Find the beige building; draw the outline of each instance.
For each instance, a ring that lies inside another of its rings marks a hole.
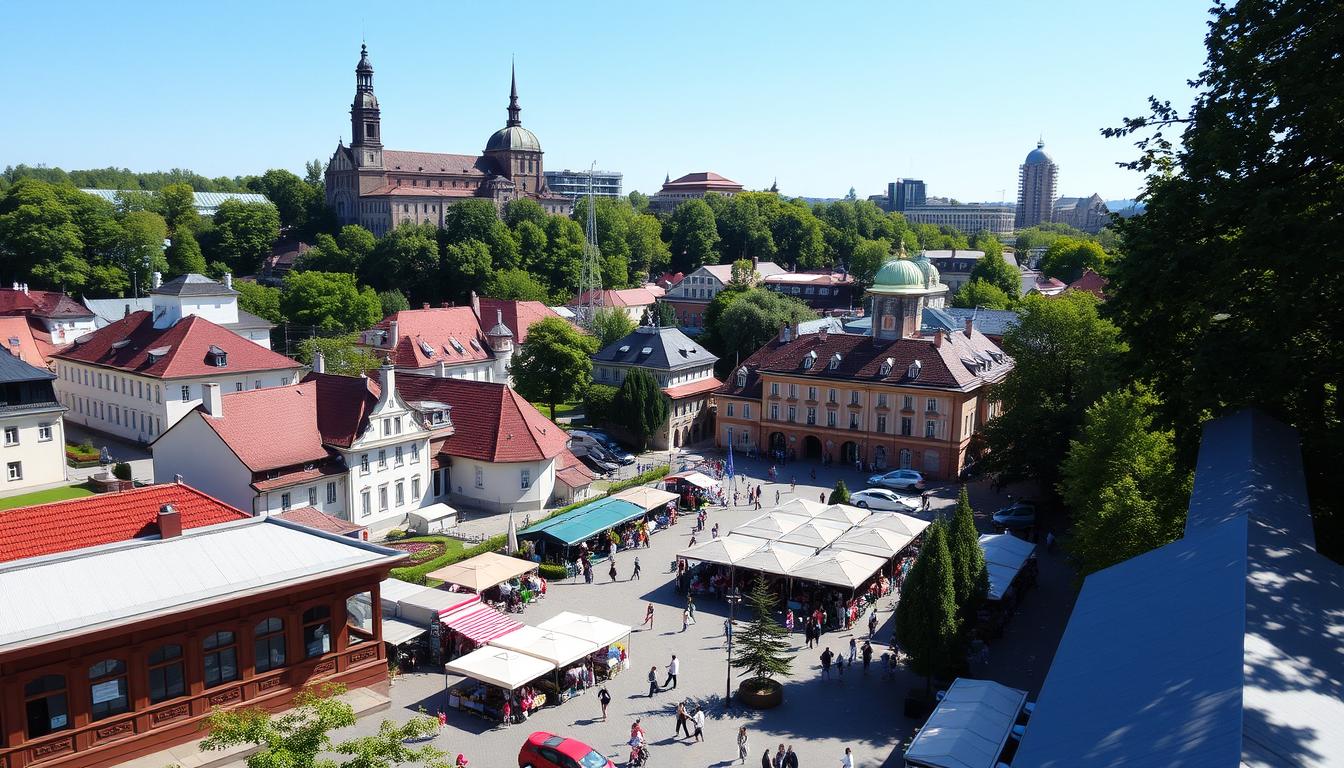
[[[608,345],[593,356],[593,382],[619,388],[630,370],[636,368],[648,371],[657,381],[669,404],[669,420],[662,432],[650,438],[650,447],[654,449],[678,448],[699,443],[713,435],[714,415],[710,407],[711,393],[722,384],[714,375],[713,368],[717,358],[676,328],[641,326],[623,338]]]
[[[0,351],[0,435],[0,461],[5,473],[0,479],[0,494],[9,495],[15,492],[44,485],[57,484],[66,479],[65,446],[62,418],[65,409],[57,402],[52,383],[56,376],[46,370],[27,363],[9,351]]]

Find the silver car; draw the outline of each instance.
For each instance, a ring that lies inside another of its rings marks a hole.
[[[908,469],[898,469],[881,474],[871,476],[868,480],[869,486],[876,486],[896,490],[922,490],[925,485],[922,474],[917,471]]]
[[[850,504],[863,508],[882,511],[909,512],[917,510],[920,506],[920,502],[914,498],[905,497],[885,488],[870,488],[850,494]]]

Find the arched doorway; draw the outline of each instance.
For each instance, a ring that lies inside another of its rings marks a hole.
[[[912,465],[912,455],[910,449],[901,449],[899,453],[899,468],[904,469],[910,469]]]
[[[880,470],[887,468],[887,460],[885,446],[878,445],[874,451],[874,463],[876,468]]]
[[[807,435],[804,440],[804,458],[815,460],[819,460],[822,455],[822,445],[820,439],[812,435]]]
[[[853,465],[860,457],[860,451],[857,443],[852,441],[847,441],[841,445],[841,459],[844,464],[849,465]]]
[[[698,443],[700,439],[700,425],[695,423],[692,427],[692,443]]]
[[[673,439],[674,447],[680,448],[682,446],[681,431],[673,429]]]
[[[770,435],[769,442],[769,447],[772,452],[786,450],[787,442],[785,435],[781,432],[775,432]]]

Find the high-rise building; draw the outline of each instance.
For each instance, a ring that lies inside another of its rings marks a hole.
[[[598,170],[594,171],[573,171],[566,169],[561,171],[545,170],[544,175],[546,185],[553,194],[561,195],[574,199],[588,195],[590,174],[592,179],[593,194],[596,196],[618,198],[622,195],[622,173]]]
[[[1058,168],[1051,157],[1043,150],[1044,144],[1042,139],[1033,151],[1029,153],[1020,168],[1017,206],[1015,220],[1016,228],[1030,227],[1043,222],[1052,221]]]
[[[926,185],[922,180],[908,179],[899,179],[888,184],[888,211],[904,212],[910,208],[926,205]]]

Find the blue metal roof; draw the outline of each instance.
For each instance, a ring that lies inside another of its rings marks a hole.
[[[616,525],[643,516],[647,511],[641,506],[625,500],[608,497],[591,503],[531,526],[518,533],[520,539],[544,536],[566,545],[574,545]]]

